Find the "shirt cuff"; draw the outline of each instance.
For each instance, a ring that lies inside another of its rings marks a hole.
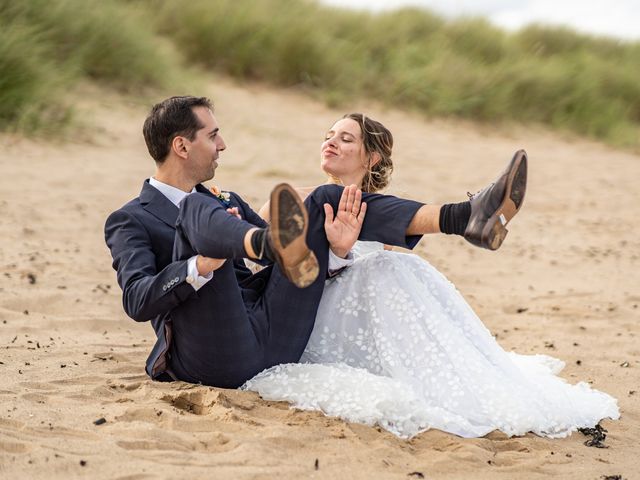
[[[197,268],[197,255],[192,257],[188,260],[187,267],[187,276],[186,281],[197,291],[209,281],[213,278],[213,271],[208,274],[209,275],[203,276],[199,275]]]
[[[354,260],[354,256],[350,250],[346,258],[341,258],[336,255],[329,248],[328,269],[328,273],[329,277],[335,276],[345,268],[353,264]]]

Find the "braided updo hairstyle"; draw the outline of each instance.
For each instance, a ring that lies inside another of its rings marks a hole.
[[[360,186],[363,192],[374,193],[383,189],[389,184],[391,175],[393,170],[393,163],[391,157],[393,142],[393,137],[390,131],[381,123],[372,119],[361,113],[350,113],[343,116],[357,122],[360,127],[367,159],[367,170]],[[381,160],[372,166],[373,155],[376,152],[379,156]]]

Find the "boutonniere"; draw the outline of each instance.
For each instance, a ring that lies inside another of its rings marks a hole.
[[[217,197],[226,207],[230,207],[230,193],[228,192],[221,191],[219,187],[215,185],[214,185],[210,187],[210,189],[211,193]]]

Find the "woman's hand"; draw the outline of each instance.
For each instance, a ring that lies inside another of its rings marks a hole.
[[[331,204],[324,203],[325,217],[324,229],[329,242],[331,251],[340,258],[345,258],[353,246],[360,233],[364,219],[367,205],[361,201],[362,197],[362,192],[355,185],[351,185],[344,188],[335,217]]]

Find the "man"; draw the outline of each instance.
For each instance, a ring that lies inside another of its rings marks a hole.
[[[142,129],[150,153],[156,162],[156,174],[144,183],[140,196],[110,215],[105,226],[105,235],[123,293],[123,308],[136,321],[151,321],[158,339],[147,361],[147,372],[154,380],[179,380],[230,388],[237,387],[263,369],[281,363],[298,361],[311,333],[326,274],[349,263],[343,258],[358,237],[413,249],[423,234],[440,232],[441,220],[432,209],[418,202],[374,194],[362,194],[354,186],[342,188],[333,184],[319,187],[302,203],[291,188],[282,184],[272,191],[270,228],[237,194],[215,195],[200,184],[214,176],[219,156],[226,146],[207,98],[172,97],[154,106]],[[475,196],[471,203],[449,205],[439,213],[453,218],[456,232],[478,245],[493,249],[498,248],[506,233],[504,226],[520,208],[526,184],[526,155],[520,151],[497,182]],[[242,258],[251,258],[269,266],[253,276],[243,265]]]

